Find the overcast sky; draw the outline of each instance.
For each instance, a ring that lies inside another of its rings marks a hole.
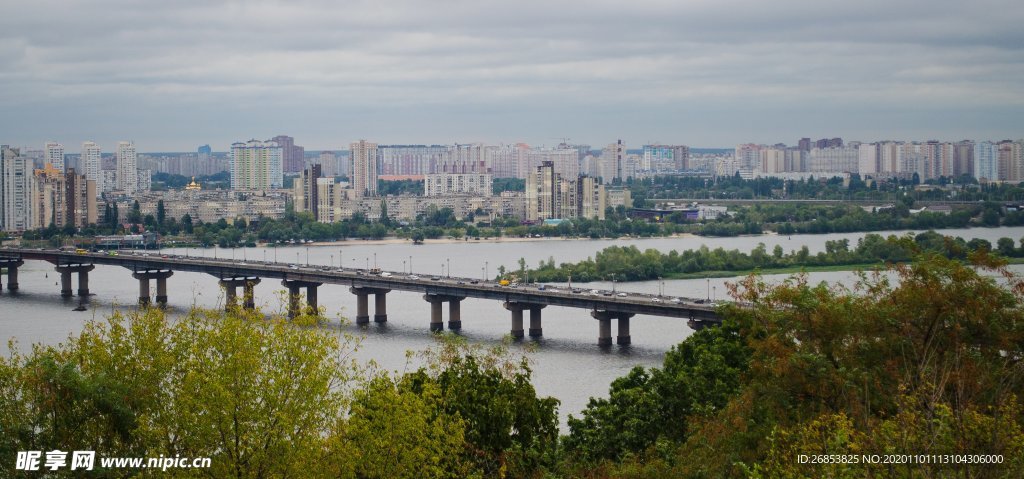
[[[599,147],[621,137],[631,149],[652,141],[727,148],[745,142],[795,144],[799,137],[860,139],[996,139],[1024,137],[1024,5],[1018,0],[848,0],[502,1],[480,0],[337,1],[93,0],[0,0],[0,143],[35,147],[52,138],[74,153],[89,138],[110,152],[120,139],[133,139],[140,151],[191,151],[206,143],[223,152],[233,141],[287,134],[308,149],[342,149],[359,137],[387,143],[518,142],[553,146],[562,137]]]

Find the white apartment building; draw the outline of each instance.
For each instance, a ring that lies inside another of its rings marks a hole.
[[[232,144],[231,153],[231,187],[238,190],[253,189],[257,190],[281,188],[283,184],[283,151],[274,141],[264,142],[253,139],[245,143],[237,142]]]
[[[0,145],[0,226],[5,231],[15,232],[24,231],[31,228],[31,210],[30,199],[32,175],[31,162],[28,158],[21,156],[19,151],[6,145]]]
[[[59,143],[50,141],[52,142],[46,142],[44,146],[45,159],[45,163],[50,165],[54,168],[61,171],[65,170],[64,153],[64,146]]]
[[[137,155],[135,145],[131,142],[123,141],[118,143],[116,154],[116,164],[117,190],[121,191],[130,196],[134,195],[138,188]]]
[[[102,154],[101,149],[97,144],[91,141],[85,141],[82,145],[81,156],[79,162],[80,167],[84,173],[88,180],[94,181],[98,185],[98,189],[102,190],[102,184],[103,180],[101,170],[101,158]]]
[[[378,177],[377,168],[377,144],[364,140],[360,140],[350,144],[350,151],[352,162],[352,175],[351,182],[356,196],[363,196],[372,197],[377,196]]]
[[[460,174],[439,173],[437,174],[429,174],[424,176],[424,196],[437,196],[455,194],[469,194],[487,196],[492,195],[493,176],[489,174],[472,173]]]

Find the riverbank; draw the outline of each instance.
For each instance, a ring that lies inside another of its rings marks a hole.
[[[536,242],[585,241],[591,241],[608,240],[613,238],[565,237],[545,237],[502,237],[480,238],[449,238],[425,239],[420,243],[425,245],[432,244],[486,243],[513,243]],[[413,244],[412,239],[393,237],[378,239],[350,239],[338,241],[316,242],[300,245],[280,245],[283,246],[319,246],[374,245]],[[614,238],[615,241],[628,241],[655,238],[663,239],[682,238],[697,238],[702,236],[687,233],[680,233],[667,236],[657,236],[645,238],[637,237],[626,237]],[[262,246],[273,247],[270,243]],[[763,235],[746,235],[754,237]]]

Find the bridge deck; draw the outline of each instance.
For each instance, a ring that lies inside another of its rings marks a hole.
[[[545,286],[543,290],[536,285],[502,286],[495,282],[453,277],[425,277],[393,272],[371,273],[366,270],[337,268],[315,265],[306,266],[281,263],[233,260],[175,255],[160,255],[153,252],[87,253],[61,251],[5,248],[0,250],[0,259],[42,260],[58,265],[89,264],[121,266],[134,271],[164,270],[198,272],[222,278],[256,277],[407,291],[448,296],[478,298],[512,302],[581,308],[593,310],[683,318],[714,322],[720,321],[714,305],[706,303],[703,299],[661,297],[649,294],[625,291],[592,293],[592,289]]]

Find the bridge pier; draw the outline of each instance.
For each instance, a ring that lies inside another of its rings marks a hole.
[[[449,317],[448,326],[449,330],[461,330],[462,326],[461,315],[461,301],[465,298],[450,298],[448,303],[449,305]]]
[[[159,307],[165,307],[168,300],[166,286],[166,279],[173,275],[173,271],[169,270],[148,270],[146,271],[140,271],[133,273],[133,277],[139,280],[139,304],[144,307],[148,307],[151,301],[150,292],[150,280],[154,278],[157,282],[157,292],[156,301]]]
[[[281,282],[288,290],[288,294],[289,300],[288,305],[288,315],[291,320],[300,314],[300,300],[301,288],[306,288],[306,297],[309,314],[315,315],[319,315],[317,300],[317,288],[323,283],[315,282],[285,279]]]
[[[430,331],[443,331],[444,325],[442,315],[444,302],[449,302],[449,328],[453,330],[457,330],[461,329],[461,302],[465,297],[432,294],[427,294],[423,295],[424,300],[430,303],[431,316],[430,317]]]
[[[260,278],[221,278],[218,283],[225,291],[225,309],[229,311],[233,308],[237,306],[237,287],[243,287],[242,302],[243,309],[255,309],[254,287],[261,282]]]
[[[538,337],[542,335],[541,310],[547,306],[543,304],[512,302],[504,302],[503,307],[511,312],[511,333],[512,337],[518,339],[524,337],[524,319],[523,310],[530,310],[530,324],[529,333],[530,337]]]
[[[77,264],[73,265],[59,265],[55,266],[55,270],[61,275],[61,297],[70,297],[73,295],[72,284],[72,273],[77,273],[78,277],[78,288],[77,295],[84,297],[89,296],[89,286],[88,273],[96,267],[91,264]]]
[[[8,281],[8,290],[13,292],[19,290],[18,277],[18,268],[24,264],[24,261],[20,259],[2,259],[0,262],[0,267],[7,269]],[[2,290],[2,281],[0,281],[0,290]]]
[[[387,322],[386,294],[391,291],[388,289],[352,286],[349,291],[356,295],[357,299],[356,324],[369,324],[369,305],[368,296],[373,293],[375,306],[374,322],[381,323]]]
[[[611,330],[611,319],[617,319],[618,332],[616,340],[616,344],[625,345],[631,344],[631,339],[629,325],[630,318],[635,314],[612,311],[591,311],[591,316],[598,320],[599,326],[599,330],[598,345],[612,345]]]

